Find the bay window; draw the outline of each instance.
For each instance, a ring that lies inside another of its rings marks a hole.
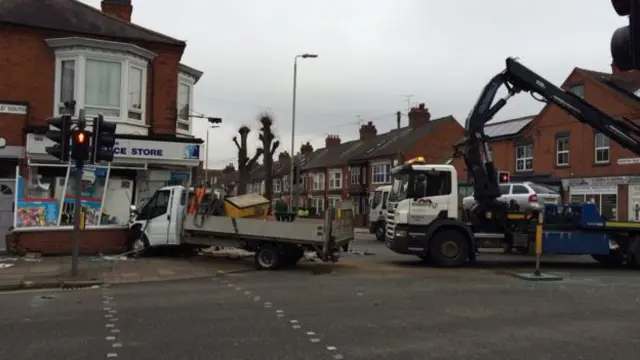
[[[56,58],[54,96],[54,113],[59,116],[64,108],[64,102],[76,100],[76,116],[79,109],[85,109],[87,117],[94,117],[101,113],[108,121],[123,122],[136,126],[145,126],[146,93],[147,85],[147,70],[149,63],[157,56],[153,52],[131,44],[84,38],[82,37],[46,39],[47,44],[54,50]]]
[[[176,133],[183,135],[191,135],[192,127],[191,115],[193,112],[193,88],[203,74],[202,72],[182,64],[180,64],[179,69],[178,84],[176,104],[177,109],[176,124]]]

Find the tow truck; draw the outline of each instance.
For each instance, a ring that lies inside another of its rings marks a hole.
[[[392,169],[393,183],[388,203],[385,240],[386,247],[397,253],[415,255],[438,266],[447,267],[461,266],[475,261],[478,248],[511,246],[530,248],[535,240],[536,227],[542,224],[542,253],[587,254],[603,264],[616,266],[627,264],[640,267],[640,223],[613,221],[603,218],[594,204],[547,204],[542,211],[521,211],[516,205],[498,201],[500,194],[498,176],[484,131],[485,124],[501,110],[512,96],[527,91],[537,100],[554,104],[585,124],[590,126],[633,153],[640,155],[640,126],[626,118],[615,119],[579,97],[554,85],[513,58],[506,58],[506,70],[494,76],[484,88],[466,120],[465,127],[465,139],[454,147],[455,156],[462,158],[473,180],[475,205],[467,209],[458,207],[458,194],[457,171],[452,165],[426,164],[420,157]],[[498,91],[504,84],[508,94],[494,102]]]

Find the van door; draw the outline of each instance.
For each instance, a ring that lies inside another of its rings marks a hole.
[[[143,219],[146,223],[143,228],[151,246],[164,245],[169,244],[170,214],[170,209],[169,205],[171,200],[171,194],[172,190],[157,190],[146,203],[144,207],[140,210],[139,214],[135,219],[139,221]]]
[[[187,209],[187,190],[180,188],[175,188],[172,193],[170,209],[174,209],[170,213],[168,235],[168,243],[174,245],[179,245],[181,242],[182,223]]]
[[[372,224],[376,222],[381,214],[382,200],[382,191],[376,190],[370,199],[369,216],[369,224]]]

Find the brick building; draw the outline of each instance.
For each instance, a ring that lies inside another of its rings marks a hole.
[[[399,157],[406,159],[422,155],[428,163],[443,163],[451,160],[452,146],[463,134],[463,127],[451,116],[431,120],[431,114],[423,103],[408,112],[409,124],[379,135],[375,125],[371,122],[361,125],[358,139],[343,142],[339,135],[327,135],[324,148],[315,149],[308,143],[302,145],[300,149],[302,186],[300,190],[299,206],[312,208],[316,211],[322,211],[341,199],[350,198],[355,202],[360,224],[364,224],[368,207],[368,196],[378,186],[391,184],[390,170]],[[290,158],[288,154],[281,154],[274,168],[274,198],[281,198],[288,202],[288,183]],[[259,168],[252,173],[252,185],[249,190],[256,192],[264,192],[264,178],[266,174]]]
[[[561,191],[566,200],[579,202],[593,200],[605,216],[622,220],[640,220],[640,156],[625,150],[589,126],[581,123],[555,105],[548,104],[536,115],[487,125],[486,134],[491,137],[490,142],[494,161],[497,169],[510,171],[512,181],[534,181],[544,183]],[[626,117],[635,121],[640,120],[640,98],[637,94],[640,87],[640,75],[635,72],[623,73],[614,72],[610,74],[575,68],[561,86],[569,90],[603,111],[615,117]],[[454,163],[462,168],[461,161],[456,159]]]
[[[83,175],[83,206],[87,213],[87,236],[92,242],[82,244],[85,251],[107,251],[122,247],[130,204],[140,204],[157,189],[167,184],[186,184],[199,162],[199,145],[203,142],[191,135],[191,116],[194,86],[203,73],[180,63],[187,43],[141,27],[131,22],[133,7],[130,0],[103,0],[99,10],[75,0],[3,0],[0,4],[0,65],[0,130],[5,146],[0,152],[4,160],[0,166],[2,194],[0,210],[17,199],[17,216],[0,216],[9,220],[0,225],[0,237],[13,225],[21,237],[23,250],[38,251],[58,250],[64,252],[69,251],[69,213],[71,204],[64,199],[73,192],[68,181],[69,165],[58,163],[46,153],[45,147],[52,144],[43,134],[47,131],[46,119],[69,111],[62,104],[72,100],[77,103],[72,115],[76,119],[81,108],[86,111],[89,130],[98,112],[117,124],[117,139],[114,163],[87,169]]]

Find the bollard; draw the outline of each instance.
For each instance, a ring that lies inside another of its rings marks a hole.
[[[86,219],[85,212],[83,211],[80,212],[80,217],[79,228],[80,230],[84,230],[86,225]]]
[[[542,252],[542,241],[544,217],[544,212],[539,212],[537,221],[535,238],[535,242],[536,258],[534,276],[541,276],[540,268],[540,264]]]
[[[541,265],[541,259],[543,247],[543,239],[544,213],[542,210],[538,215],[536,226],[535,239],[535,248],[536,252],[535,269],[533,273],[529,272],[516,272],[511,274],[516,277],[524,280],[535,281],[547,281],[562,280],[562,277],[552,274],[542,273],[540,269]]]

